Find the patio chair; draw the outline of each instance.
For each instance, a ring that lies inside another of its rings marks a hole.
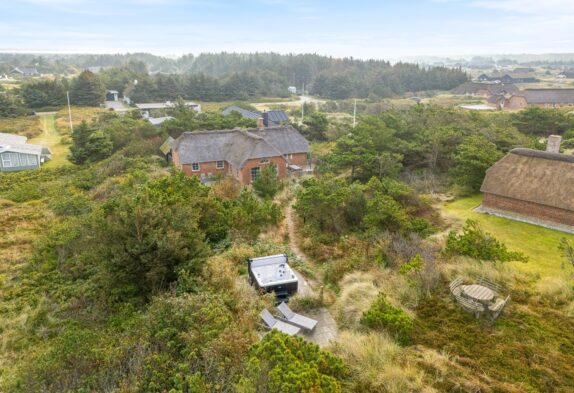
[[[503,300],[499,298],[493,305],[489,306],[490,315],[493,320],[496,320],[502,312],[506,306],[510,299],[510,295]]]
[[[292,311],[288,305],[283,301],[277,308],[281,314],[285,317],[286,321],[292,324],[308,331],[312,331],[318,323],[316,320],[310,318],[296,313]]]
[[[260,315],[263,320],[269,329],[275,329],[288,335],[293,336],[300,332],[300,328],[291,324],[278,320],[266,309],[263,309]]]
[[[488,288],[495,292],[497,294],[501,292],[503,288],[501,285],[494,282],[484,277],[481,277],[477,279],[477,284]]]
[[[463,282],[463,281],[462,277],[459,276],[453,280],[449,285],[451,293],[456,296],[460,295],[461,291],[460,285],[461,286]]]
[[[484,306],[481,304],[472,300],[465,298],[459,295],[455,295],[455,298],[457,302],[463,310],[474,315],[477,319],[481,316],[479,315],[484,312]]]

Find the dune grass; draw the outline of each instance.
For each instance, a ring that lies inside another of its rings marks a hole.
[[[460,227],[466,219],[472,219],[478,222],[482,228],[506,244],[510,250],[523,252],[530,258],[529,263],[509,262],[520,269],[543,276],[564,274],[565,260],[558,249],[558,245],[561,238],[566,238],[574,243],[574,235],[508,219],[474,212],[474,208],[480,205],[482,198],[481,194],[470,197],[462,198],[450,203],[445,204],[442,209],[445,216],[454,222],[455,227]]]

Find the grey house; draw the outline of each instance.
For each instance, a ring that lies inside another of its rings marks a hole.
[[[37,145],[26,143],[27,137],[17,135],[0,133],[0,172],[9,172],[34,169],[39,169],[41,164],[51,159],[51,151],[47,148]]]
[[[288,124],[289,120],[288,116],[285,111],[281,110],[271,110],[262,112],[256,111],[250,111],[234,105],[232,105],[224,109],[221,113],[225,116],[229,115],[233,112],[238,112],[243,118],[252,119],[263,119],[263,125],[266,127],[271,127]]]

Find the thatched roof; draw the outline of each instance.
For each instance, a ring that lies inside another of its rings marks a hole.
[[[574,89],[570,88],[566,88],[562,89],[558,88],[559,89],[527,89],[516,95],[524,96],[529,104],[574,104]]]
[[[282,156],[295,153],[309,153],[309,143],[298,131],[291,126],[280,126],[261,129],[254,128],[243,131],[238,129],[228,130],[189,132],[185,132],[171,144],[172,149],[177,150],[181,164],[188,164],[198,162],[206,162],[223,160],[238,168],[242,168],[248,159]]]
[[[485,178],[481,188],[481,192],[563,209],[574,211],[574,156],[570,155],[520,148],[513,150],[487,170]]]
[[[453,94],[475,94],[480,91],[487,90],[491,95],[502,94],[515,94],[520,91],[514,84],[492,83],[466,82],[453,89]]]

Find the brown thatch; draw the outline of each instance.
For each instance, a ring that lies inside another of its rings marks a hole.
[[[574,156],[526,149],[513,149],[512,151],[487,170],[486,176],[481,188],[481,192],[567,210],[574,211]]]

